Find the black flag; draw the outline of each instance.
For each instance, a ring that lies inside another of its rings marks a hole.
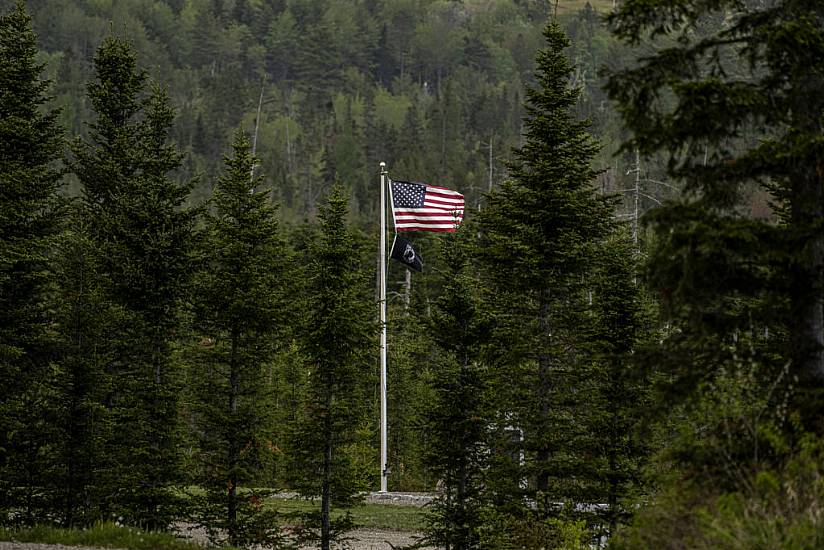
[[[410,269],[420,272],[422,271],[423,263],[420,257],[416,252],[410,242],[404,238],[396,235],[393,244],[390,257],[400,262]]]

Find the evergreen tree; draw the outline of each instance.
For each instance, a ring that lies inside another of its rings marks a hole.
[[[375,344],[374,304],[369,299],[369,279],[358,263],[359,254],[354,237],[346,225],[346,201],[340,187],[335,186],[327,205],[320,210],[321,234],[311,248],[312,255],[308,271],[308,313],[303,346],[309,372],[309,386],[298,429],[292,439],[291,452],[295,463],[296,487],[303,496],[321,498],[319,542],[322,550],[329,550],[331,542],[348,526],[348,521],[332,522],[331,506],[347,508],[356,502],[358,493],[368,489],[367,480],[358,472],[350,450],[358,442],[365,413],[366,392],[369,387]]]
[[[794,531],[795,514],[754,489],[762,479],[783,479],[803,475],[792,466],[806,451],[798,433],[810,429],[821,438],[821,393],[824,386],[824,239],[820,230],[824,208],[821,180],[824,91],[824,14],[820,1],[726,2],[709,3],[689,0],[679,3],[626,1],[611,19],[616,36],[635,47],[644,36],[646,53],[636,66],[612,73],[607,86],[633,136],[624,146],[666,158],[668,178],[685,183],[685,194],[647,217],[654,234],[648,265],[648,282],[662,297],[662,313],[669,327],[651,361],[661,372],[666,392],[660,407],[670,413],[658,470],[667,472],[654,503],[639,512],[644,518],[627,532],[651,546],[664,544],[712,547],[718,529],[733,533],[739,512],[724,515],[716,526],[684,523],[709,501],[735,502],[735,510],[766,510],[750,524],[757,525],[756,540],[780,540]],[[753,191],[771,197],[771,205],[757,218],[747,203]],[[813,546],[790,534],[794,542],[760,543],[763,547]],[[749,540],[746,527],[731,538]]]
[[[54,512],[59,513],[64,525],[89,525],[96,521],[109,519],[104,516],[108,487],[102,474],[107,460],[105,454],[106,444],[111,436],[111,416],[105,400],[111,391],[111,378],[107,368],[115,358],[117,334],[123,329],[122,309],[115,306],[107,299],[98,263],[99,259],[82,208],[73,208],[68,229],[60,239],[56,270],[56,282],[58,297],[55,309],[57,340],[56,359],[51,380],[53,388],[55,415],[53,422],[57,430],[54,442],[56,467]]]
[[[0,522],[6,522],[12,517],[28,522],[46,518],[48,505],[43,499],[42,483],[47,482],[48,454],[46,447],[52,436],[47,414],[50,409],[46,381],[49,356],[47,301],[49,288],[50,250],[59,227],[60,209],[56,193],[62,174],[57,163],[61,156],[63,136],[57,121],[58,111],[43,109],[50,99],[47,93],[50,83],[40,79],[44,66],[36,62],[37,50],[31,19],[21,2],[7,13],[0,15],[0,385],[3,389],[0,399]],[[11,507],[17,511],[13,517],[7,513]]]
[[[592,420],[588,428],[595,437],[590,454],[594,477],[601,479],[600,502],[607,505],[596,511],[605,534],[611,535],[632,516],[632,507],[642,488],[640,484],[641,472],[651,446],[645,428],[651,403],[651,389],[646,370],[639,366],[637,358],[653,336],[651,320],[651,303],[645,296],[637,275],[639,254],[625,230],[619,228],[602,243],[592,286],[592,319],[589,337],[592,341],[594,386],[596,390],[588,399],[589,416]]]
[[[427,406],[431,401],[431,385],[432,372],[430,363],[432,342],[427,329],[428,325],[427,308],[418,300],[411,304],[398,304],[389,299],[387,315],[390,320],[388,328],[388,339],[387,402],[387,413],[390,425],[387,436],[388,442],[389,486],[395,491],[419,491],[432,489],[431,472],[427,469],[423,456],[426,437],[420,429]],[[375,402],[378,406],[379,394],[376,387]],[[374,472],[380,468],[376,461]],[[393,291],[388,290],[390,297]]]
[[[591,387],[588,369],[590,344],[586,335],[589,277],[594,265],[596,247],[606,235],[611,223],[611,204],[596,195],[593,184],[596,173],[590,164],[599,147],[587,132],[587,121],[575,121],[571,113],[580,91],[568,86],[572,68],[563,51],[570,43],[555,21],[545,28],[547,47],[537,55],[536,88],[528,90],[526,141],[509,167],[511,179],[488,195],[488,205],[478,214],[482,237],[480,254],[490,286],[496,321],[494,361],[500,371],[501,396],[507,397],[498,406],[503,431],[515,442],[515,448],[496,457],[496,468],[503,468],[497,483],[498,503],[526,515],[525,496],[537,503],[539,521],[558,513],[558,503],[574,505],[601,502],[586,455],[593,442],[585,421]]]
[[[280,539],[274,514],[262,508],[262,494],[250,488],[266,457],[272,453],[271,415],[274,407],[270,372],[276,350],[284,346],[285,303],[288,292],[285,246],[280,236],[276,211],[269,203],[269,191],[259,191],[263,176],[250,177],[255,160],[251,155],[249,139],[239,131],[232,145],[233,155],[225,157],[226,173],[217,180],[213,200],[213,212],[206,217],[207,232],[203,244],[204,268],[196,283],[195,304],[197,334],[202,338],[191,382],[196,388],[197,432],[199,436],[199,485],[208,491],[201,509],[201,520],[215,539],[226,538],[230,545],[275,544]]]
[[[95,80],[88,85],[88,95],[98,119],[89,126],[89,142],[74,142],[74,171],[81,183],[87,215],[92,222],[92,238],[100,252],[99,260],[109,300],[126,311],[126,329],[117,335],[118,355],[109,367],[113,372],[113,390],[107,401],[114,416],[115,427],[109,451],[109,478],[113,486],[112,508],[130,521],[152,527],[166,527],[176,512],[172,485],[180,480],[180,456],[175,435],[180,377],[179,367],[172,357],[173,342],[179,323],[178,312],[190,272],[194,211],[182,208],[193,183],[170,180],[169,173],[180,168],[181,154],[166,140],[174,115],[165,92],[155,87],[148,93],[146,72],[137,68],[136,54],[128,43],[111,35],[105,39],[94,58]]]
[[[463,226],[455,235],[445,238],[443,244],[443,293],[434,303],[430,327],[436,347],[433,401],[424,414],[424,428],[427,433],[425,463],[441,482],[443,492],[436,500],[428,516],[427,541],[437,547],[452,550],[465,550],[481,548],[484,511],[490,497],[485,481],[489,454],[489,428],[491,421],[488,374],[481,360],[482,345],[488,340],[490,324],[479,300],[480,296],[469,259],[471,254],[469,239],[474,230]]]
[[[788,0],[757,2],[687,0],[676,5],[662,1],[626,1],[611,19],[616,36],[633,46],[643,37],[650,36],[655,50],[635,67],[611,74],[608,93],[619,102],[624,121],[634,136],[625,146],[649,154],[661,152],[667,156],[669,177],[685,181],[687,194],[681,201],[667,205],[650,220],[660,238],[650,263],[653,284],[664,292],[672,322],[679,328],[667,341],[667,349],[679,358],[671,364],[675,385],[686,395],[726,360],[715,353],[744,329],[771,336],[753,341],[758,360],[770,365],[772,378],[790,361],[792,374],[811,395],[805,401],[805,423],[821,432],[821,399],[815,397],[824,387],[824,235],[820,230],[824,208],[821,167],[824,160],[821,136],[824,131],[824,13],[820,2]],[[752,219],[742,207],[745,192],[755,186],[771,193],[777,219]],[[691,349],[699,356],[698,364],[684,363],[684,353]],[[662,257],[679,259],[678,265],[658,262]]]

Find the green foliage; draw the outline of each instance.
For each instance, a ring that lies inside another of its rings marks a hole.
[[[56,335],[56,357],[50,381],[55,395],[50,407],[54,415],[53,422],[57,432],[52,443],[58,466],[53,475],[58,501],[54,504],[64,526],[88,526],[94,522],[109,519],[106,501],[106,442],[112,438],[112,417],[106,404],[112,393],[112,379],[108,367],[117,355],[116,336],[124,327],[124,311],[107,299],[100,275],[99,259],[96,248],[89,235],[88,220],[84,220],[84,211],[75,203],[69,219],[70,227],[59,240],[55,277],[58,292],[54,315]]]
[[[654,54],[645,57],[638,66],[613,73],[607,90],[619,103],[625,123],[634,135],[626,147],[638,147],[642,153],[666,152],[669,176],[683,180],[692,194],[681,204],[674,204],[653,221],[669,242],[681,241],[682,246],[673,252],[684,258],[683,276],[672,281],[684,290],[673,296],[670,304],[676,314],[687,313],[695,304],[691,289],[714,287],[717,270],[701,261],[703,250],[712,245],[733,264],[732,277],[724,273],[722,297],[777,294],[762,303],[745,303],[731,312],[739,327],[747,326],[751,314],[755,325],[770,325],[771,331],[786,331],[786,339],[771,348],[793,362],[790,369],[814,391],[820,389],[824,376],[822,278],[821,206],[824,201],[818,172],[822,159],[821,137],[824,102],[817,91],[824,87],[822,14],[817,4],[809,2],[777,2],[767,5],[689,1],[674,5],[668,2],[629,1],[612,18],[616,35],[632,45],[648,35],[653,40]],[[742,220],[742,191],[755,184],[772,196],[772,219]],[[714,219],[712,241],[697,241],[684,234],[694,228],[697,214]],[[817,400],[809,398],[811,422],[818,423]],[[713,320],[699,317],[687,320],[696,329]],[[729,307],[719,300],[721,312]]]
[[[487,370],[480,362],[483,344],[487,341],[490,330],[490,321],[480,302],[471,262],[473,227],[465,225],[443,243],[441,279],[443,283],[443,292],[434,305],[429,327],[436,348],[433,359],[433,398],[424,416],[423,429],[429,434],[424,450],[424,462],[439,481],[441,494],[437,497],[428,516],[426,541],[436,546],[457,549],[480,548],[483,512],[491,495],[485,490],[489,451],[488,431],[492,418],[490,403],[490,381]]]
[[[126,35],[156,78],[164,80],[181,115],[172,133],[182,148],[191,154],[182,169],[186,175],[205,173],[193,196],[199,198],[209,196],[208,184],[219,171],[222,148],[236,127],[260,124],[256,148],[265,176],[264,182],[282,202],[284,220],[298,220],[314,212],[318,196],[316,180],[307,180],[304,171],[328,150],[343,165],[361,164],[364,170],[376,170],[378,161],[386,161],[399,176],[418,179],[433,173],[465,191],[471,204],[479,203],[489,169],[483,145],[492,135],[494,158],[509,159],[511,147],[519,144],[522,114],[523,83],[530,80],[535,55],[549,10],[545,3],[508,0],[460,3],[411,1],[326,3],[316,1],[265,3],[238,2],[235,8],[209,2],[167,2],[159,0],[131,3],[46,0],[32,3],[43,51],[53,56],[57,101],[64,109],[63,117],[72,134],[86,134],[91,109],[78,92],[89,77],[88,57],[111,28]],[[339,95],[363,103],[369,116],[388,111],[393,136],[384,135],[385,128],[366,120],[354,142],[347,143],[332,126],[332,111]],[[358,193],[351,205],[352,214],[361,224],[374,224],[377,188],[340,171],[340,180],[350,194]],[[399,143],[405,105],[417,105],[422,131],[422,157],[415,158]],[[597,89],[596,59],[592,59],[583,82],[592,98],[592,112],[607,107]],[[300,125],[300,133],[265,130],[267,123],[287,118]],[[585,2],[560,2],[564,25],[573,20]],[[265,93],[260,120],[255,122],[261,89]],[[495,184],[501,180],[502,171],[496,161],[492,171]],[[601,1],[592,3],[601,14],[611,8]],[[609,38],[602,24],[596,25],[599,38]]]
[[[599,147],[587,131],[587,121],[577,121],[571,111],[578,98],[580,90],[568,86],[573,67],[563,52],[570,42],[555,21],[544,30],[547,46],[537,57],[536,87],[527,91],[526,141],[510,167],[511,179],[489,194],[488,206],[480,212],[481,244],[480,253],[496,322],[489,358],[497,369],[499,442],[501,449],[494,461],[498,506],[525,521],[532,521],[525,497],[537,505],[537,521],[541,523],[565,504],[585,516],[588,505],[607,499],[596,466],[601,458],[601,439],[593,424],[603,409],[597,407],[601,381],[593,364],[593,338],[588,329],[598,318],[590,309],[589,292],[593,288],[599,247],[611,229],[611,202],[597,195],[592,184],[597,174],[590,164]]]
[[[255,487],[286,482],[321,505],[302,510],[304,539],[327,546],[362,517],[348,509],[376,481],[374,305],[356,226],[375,227],[377,185],[364,175],[386,160],[399,178],[441,180],[467,196],[467,228],[442,250],[422,236],[419,246],[441,277],[422,276],[390,311],[390,463],[396,488],[445,489],[426,520],[429,540],[453,548],[582,548],[641,513],[614,543],[620,547],[816,547],[819,492],[816,444],[795,435],[800,426],[820,433],[821,306],[821,162],[822,14],[813,1],[763,3],[626,0],[613,20],[617,35],[633,44],[657,37],[664,48],[614,76],[608,88],[635,136],[616,159],[608,158],[624,135],[595,76],[601,63],[622,65],[624,55],[597,20],[610,2],[560,2],[532,71],[550,5],[534,1],[448,2],[124,2],[32,1],[48,67],[38,66],[32,25],[21,6],[0,20],[0,302],[0,379],[9,390],[0,399],[0,522],[56,521],[78,525],[109,518],[164,528],[187,506],[217,542],[284,546],[276,512]],[[666,152],[668,176],[685,180],[689,194],[650,215],[647,282],[664,299],[666,325],[653,339],[649,301],[637,284],[639,251],[612,224],[614,204],[595,191],[623,188],[624,154],[636,148],[645,155]],[[75,134],[73,166],[83,205],[57,240],[60,118]],[[239,137],[217,185],[201,242],[194,243],[190,190],[205,198],[226,140],[238,125],[255,127],[255,146]],[[282,201],[285,221],[305,221],[288,234],[306,271],[294,278],[271,198]],[[188,501],[173,487],[185,478],[180,450],[186,446],[192,481],[204,488]],[[647,496],[638,484],[650,445],[664,444],[645,472],[660,492]],[[746,202],[771,194],[769,219],[749,218]],[[135,52],[169,83],[170,94],[152,85]],[[46,69],[64,112],[46,112]],[[475,232],[480,236],[479,266],[468,263]],[[104,37],[109,21],[131,41]],[[509,181],[500,186],[499,159],[508,160]],[[328,207],[320,209],[321,231],[311,224],[336,181]],[[652,396],[651,379],[666,383],[667,393]],[[192,286],[194,246],[202,263]],[[529,83],[524,121],[522,83]],[[179,315],[192,305],[190,327]],[[187,178],[205,170],[202,186]],[[103,39],[91,68],[86,61]],[[88,100],[77,95],[88,80]]]
[[[359,255],[353,235],[346,225],[346,201],[340,188],[335,187],[327,205],[320,210],[321,232],[309,248],[311,256],[307,272],[307,322],[302,344],[310,381],[288,451],[295,468],[292,472],[295,488],[305,497],[321,497],[321,508],[317,520],[320,524],[319,540],[323,549],[328,550],[331,540],[350,527],[345,517],[334,524],[331,517],[331,505],[349,507],[357,501],[359,492],[368,489],[368,480],[356,475],[357,465],[350,450],[364,434],[356,429],[365,421],[366,392],[369,386],[371,360],[374,356],[376,327],[373,320],[373,302],[368,299],[368,281],[363,270],[351,261]]]
[[[18,510],[18,521],[32,523],[46,516],[51,505],[49,491],[44,486],[50,484],[51,456],[40,451],[54,436],[47,404],[51,398],[48,361],[50,353],[48,307],[51,263],[50,250],[59,227],[61,213],[57,193],[61,172],[57,164],[63,145],[63,133],[57,121],[58,112],[47,108],[49,82],[41,79],[44,67],[36,62],[36,41],[30,16],[21,2],[0,17],[0,385],[4,389],[0,401],[0,524],[9,521],[8,510]]]
[[[674,416],[679,419],[668,447],[662,450],[663,456],[672,462],[679,471],[700,473],[717,488],[735,490],[751,472],[766,468],[773,463],[780,463],[791,449],[792,438],[785,433],[797,419],[790,416],[788,407],[794,394],[794,382],[789,377],[788,366],[776,372],[759,362],[753,348],[759,337],[750,333],[741,333],[738,342],[721,351],[726,358],[719,363],[717,373],[698,387],[699,396],[683,406]]]
[[[631,46],[643,43],[646,51],[637,63],[612,72],[607,87],[632,135],[624,148],[666,157],[668,177],[685,184],[686,193],[648,218],[653,230],[647,280],[662,297],[665,325],[661,345],[647,357],[665,392],[656,399],[662,406],[664,446],[653,468],[667,472],[639,522],[620,539],[619,547],[815,547],[821,543],[806,536],[808,525],[791,508],[778,512],[783,496],[765,491],[762,482],[772,479],[781,487],[796,460],[804,460],[799,433],[821,434],[821,394],[824,377],[824,313],[822,267],[824,243],[820,230],[824,200],[820,179],[824,73],[820,55],[824,41],[822,12],[817,2],[721,2],[629,0],[610,18],[616,36]],[[770,197],[770,205],[755,216],[748,195],[752,192]]]
[[[170,488],[181,479],[180,456],[177,444],[177,405],[180,389],[180,364],[171,358],[175,332],[180,325],[179,310],[191,269],[192,235],[195,211],[182,208],[193,182],[178,183],[168,175],[180,167],[181,153],[166,141],[175,114],[164,91],[156,87],[148,92],[145,72],[137,68],[136,56],[130,44],[111,35],[103,42],[94,59],[95,78],[88,86],[89,98],[98,118],[89,126],[89,141],[75,140],[73,171],[82,185],[85,214],[89,219],[92,239],[98,249],[98,260],[107,298],[125,311],[126,319],[122,330],[115,337],[118,348],[113,365],[112,391],[107,404],[112,410],[114,429],[106,451],[111,509],[136,524],[152,527],[166,527],[176,514],[178,502]]]
[[[751,333],[740,333],[737,342],[718,353],[719,363],[716,374],[699,386],[693,399],[675,409],[661,427],[665,444],[659,451],[646,472],[656,490],[647,499],[630,526],[619,530],[614,543],[617,548],[631,548],[648,545],[665,548],[737,547],[725,538],[724,531],[735,532],[742,542],[742,547],[794,548],[780,543],[784,525],[795,525],[787,534],[797,526],[801,532],[805,529],[802,514],[786,502],[790,495],[778,493],[800,490],[799,499],[805,502],[820,490],[811,482],[803,489],[795,488],[795,483],[812,475],[820,441],[811,435],[800,437],[787,427],[799,424],[790,414],[788,406],[793,392],[787,368],[777,373],[759,362],[754,348],[760,337]],[[787,483],[786,487],[778,491],[777,486]],[[775,540],[775,545],[767,544],[766,540]]]
[[[657,335],[653,329],[653,303],[645,293],[638,279],[639,254],[625,227],[619,227],[601,243],[598,263],[593,272],[591,322],[588,336],[593,361],[588,370],[591,378],[585,387],[590,387],[587,413],[579,418],[595,436],[586,451],[590,459],[589,475],[600,480],[601,502],[607,506],[593,508],[589,522],[601,523],[601,534],[614,533],[618,525],[630,518],[642,488],[639,478],[653,445],[648,427],[653,397],[650,375],[638,359],[641,351],[657,343],[652,339]]]
[[[725,548],[737,549],[754,548],[776,548],[793,549],[818,548],[822,545],[820,515],[816,513],[824,496],[821,480],[821,443],[818,438],[808,435],[800,438],[799,443],[787,460],[768,469],[746,472],[738,491],[724,492],[705,483],[695,483],[687,479],[676,481],[658,495],[655,501],[641,511],[633,524],[618,534],[609,547],[617,549],[647,547],[670,549],[687,547],[696,549]]]
[[[200,527],[204,528],[212,544],[222,547],[229,545],[244,548],[254,547],[279,548],[290,548],[289,541],[281,525],[282,519],[279,511],[263,507],[264,500],[270,496],[271,491],[261,490],[242,491],[236,486],[234,492],[224,486],[221,491],[212,486],[206,495],[192,496],[187,511]]]
[[[431,337],[427,329],[429,320],[424,305],[413,295],[423,284],[422,277],[414,281],[409,306],[404,302],[402,307],[390,298],[388,308],[388,325],[387,413],[392,426],[388,433],[388,460],[389,468],[388,487],[394,491],[430,491],[434,484],[433,476],[423,461],[424,448],[428,436],[421,429],[423,418],[432,401]],[[376,462],[374,472],[380,472]],[[389,295],[393,295],[390,282]]]
[[[202,549],[202,545],[186,541],[167,533],[145,531],[112,523],[102,523],[98,522],[88,527],[68,529],[44,525],[39,525],[28,528],[8,529],[0,529],[0,540],[24,543],[35,543],[72,546],[88,546],[108,548],[127,548],[133,550],[197,550]],[[227,550],[233,550],[233,547],[223,546]]]
[[[526,548],[550,548],[560,550],[583,550],[591,548],[592,536],[584,520],[577,520],[560,517],[553,517],[542,520],[534,516],[513,515],[487,508],[481,515],[480,548],[491,548],[503,550],[512,550]]]
[[[363,502],[347,510],[333,510],[333,516],[337,517],[349,512],[353,521],[358,527],[365,528],[386,529],[402,531],[420,531],[425,525],[425,507],[378,503]],[[269,501],[271,505],[277,508],[283,518],[304,518],[308,512],[319,510],[320,504],[317,500],[312,501],[300,498],[276,498]]]
[[[273,406],[273,390],[269,374],[277,347],[282,345],[286,315],[286,298],[289,294],[288,254],[279,233],[275,209],[270,206],[268,192],[255,190],[262,178],[250,176],[255,162],[248,138],[239,131],[232,145],[232,155],[225,158],[226,172],[215,184],[212,212],[206,217],[206,229],[200,250],[205,262],[194,286],[195,330],[201,340],[192,354],[195,363],[189,374],[196,401],[193,407],[198,442],[196,482],[206,490],[206,495],[197,499],[195,518],[207,528],[214,543],[225,540],[236,547],[254,544],[279,545],[281,537],[274,512],[261,507],[267,493],[241,491],[257,478],[257,473],[270,459],[273,451],[271,413]]]

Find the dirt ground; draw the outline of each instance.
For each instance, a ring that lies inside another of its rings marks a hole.
[[[350,535],[351,539],[346,547],[351,550],[391,550],[414,544],[421,533],[385,529],[363,528],[352,531]],[[415,506],[423,506],[432,500],[432,495],[423,493],[373,493],[366,497],[366,502],[390,505]],[[0,550],[102,550],[97,548],[29,543],[6,542],[0,541]],[[206,539],[205,534],[199,534],[195,532],[189,532],[189,536],[201,543],[205,544]],[[290,498],[291,494],[282,494],[280,498]]]
[[[352,532],[352,541],[350,541],[349,546],[352,550],[390,550],[413,544],[420,535],[415,533],[377,529],[359,529]]]
[[[412,544],[418,535],[414,533],[379,529],[358,529],[351,533],[352,540],[347,544],[351,550],[390,550]],[[96,548],[28,543],[0,542],[0,550],[101,550]]]

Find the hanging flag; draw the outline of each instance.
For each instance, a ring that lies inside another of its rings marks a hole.
[[[464,207],[464,198],[462,194],[450,189],[415,182],[391,181],[391,198],[396,231],[421,231],[454,232],[462,220]]]
[[[391,250],[390,257],[400,262],[410,269],[420,272],[422,271],[423,263],[420,257],[416,252],[410,242],[404,238],[396,235]]]

